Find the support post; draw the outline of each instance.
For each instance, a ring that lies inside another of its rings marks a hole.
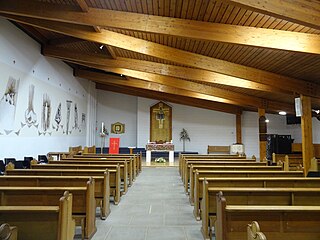
[[[311,160],[314,156],[313,142],[312,129],[312,115],[311,102],[311,98],[307,96],[301,95],[300,96],[302,108],[301,124],[302,138],[302,153],[303,157],[304,175],[307,176],[311,165]]]
[[[259,142],[260,158],[260,162],[265,161],[266,159],[266,147],[267,143],[266,139],[267,135],[267,125],[265,115],[265,109],[259,108],[258,107],[259,123]]]
[[[242,114],[241,113],[237,113],[239,114],[236,114],[236,141],[238,144],[242,144],[242,130],[241,126],[242,122],[241,123],[242,118]]]

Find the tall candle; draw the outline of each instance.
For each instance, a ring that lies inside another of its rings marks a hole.
[[[104,132],[104,122],[102,122],[101,132]]]

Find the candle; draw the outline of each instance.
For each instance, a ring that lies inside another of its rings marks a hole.
[[[104,131],[104,122],[102,122],[101,132],[103,133]]]

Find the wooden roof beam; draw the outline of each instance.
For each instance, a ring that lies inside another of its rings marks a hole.
[[[225,104],[202,100],[189,97],[183,97],[176,95],[165,93],[148,90],[143,89],[143,90],[136,88],[125,86],[118,86],[98,83],[97,82],[96,87],[98,89],[115,92],[124,94],[153,99],[161,100],[184,105],[201,108],[217,111],[234,114],[241,113],[242,109],[232,105]]]
[[[235,77],[200,69],[191,68],[159,63],[141,60],[138,60],[126,58],[117,58],[117,60],[111,60],[97,54],[91,54],[73,51],[67,51],[64,49],[58,48],[47,45],[43,46],[42,53],[46,56],[67,60],[76,61],[86,63],[92,63],[103,67],[122,68],[162,75],[167,76],[202,82],[217,84],[260,91],[293,95],[295,93],[282,89],[275,86],[267,85]]]
[[[91,41],[126,49],[132,51],[175,62],[186,65],[227,75],[277,87],[283,89],[314,97],[320,97],[320,86],[316,84],[303,81],[289,77],[237,64],[218,59],[212,58],[162,45],[139,39],[110,31],[104,30],[100,33],[96,33],[89,30],[87,27],[72,25],[64,23],[56,23],[51,21],[39,20],[31,18],[15,16],[6,14],[5,17],[19,22],[42,28],[67,35],[76,37]]]
[[[266,0],[262,1],[252,0],[223,0],[223,2],[228,2],[231,4],[257,12],[259,12],[271,16],[289,21],[320,30],[320,2],[317,0]]]
[[[0,12],[5,13],[70,23],[92,26],[108,27],[115,28],[169,35],[200,40],[223,42],[251,46],[269,48],[307,53],[320,54],[320,37],[319,35],[276,30],[224,24],[204,22],[182,19],[164,17],[110,10],[93,8],[89,8],[84,12],[77,11],[71,6],[61,5],[21,0],[13,0],[11,1],[4,1],[0,2]],[[237,2],[250,2],[247,6],[254,3],[258,4],[262,1],[254,1],[240,0]],[[273,2],[265,6],[279,5],[278,1],[270,0],[267,2]],[[274,8],[282,12],[282,6]],[[320,11],[317,17],[320,26]],[[79,2],[84,2],[84,0],[76,0]]]
[[[244,107],[251,107],[257,108],[264,107],[270,111],[285,111],[294,113],[293,104],[290,104],[262,99],[260,98],[238,93],[231,91],[218,88],[193,82],[171,77],[168,77],[156,74],[148,73],[126,69],[105,67],[102,67],[98,65],[88,63],[83,65],[90,67],[106,71],[124,75],[130,77],[143,80],[149,82],[156,83],[167,86],[185,90],[187,91],[201,93],[210,96],[217,97],[223,102],[227,103],[234,104]]]
[[[230,100],[218,97],[208,95],[196,92],[185,90],[179,88],[168,86],[162,84],[145,81],[137,79],[131,80],[133,79],[125,79],[113,76],[109,74],[99,73],[86,70],[76,69],[75,72],[75,76],[91,80],[92,81],[103,83],[107,83],[116,85],[125,86],[129,86],[142,89],[151,90],[167,93],[174,94],[187,97],[191,97],[199,99],[217,102],[235,105],[239,104],[235,101]]]

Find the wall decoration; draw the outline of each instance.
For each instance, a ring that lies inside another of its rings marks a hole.
[[[125,124],[119,122],[115,122],[117,123],[111,124],[111,133],[120,134],[124,133],[125,131]]]
[[[61,115],[61,103],[59,103],[55,116],[54,121],[55,119],[55,127],[53,124],[53,130],[54,128],[57,132],[61,126],[62,128],[61,124],[60,126],[62,116]]]
[[[8,135],[13,129],[15,117],[16,108],[17,104],[17,98],[20,79],[14,79],[13,77],[9,77],[7,84],[6,90],[3,96],[0,101],[0,112],[4,114],[0,114],[0,125],[5,131],[6,135]]]
[[[86,122],[86,114],[84,113],[82,113],[81,122],[81,123],[85,128]]]
[[[25,112],[25,121],[28,127],[34,126],[37,122],[37,115],[34,111],[34,107],[33,103],[34,97],[34,89],[35,87],[32,83],[29,87],[29,96],[28,107],[26,111]],[[23,125],[22,127],[24,127]]]
[[[50,126],[51,107],[51,102],[50,97],[46,94],[44,94],[43,97],[42,120],[42,128],[44,132],[47,132],[49,130]]]
[[[69,131],[70,115],[72,101],[71,100],[67,100],[66,102],[67,108],[67,113],[66,124],[66,128],[65,132],[67,135],[72,132],[70,131]]]
[[[74,129],[78,129],[79,128],[78,123],[78,112],[77,103],[75,103],[74,112]]]

